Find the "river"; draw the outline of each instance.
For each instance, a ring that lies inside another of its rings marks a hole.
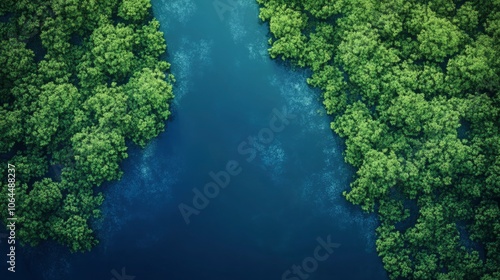
[[[299,279],[323,280],[332,279],[388,279],[375,249],[375,230],[377,223],[375,216],[362,213],[360,208],[350,205],[342,196],[342,191],[347,190],[355,171],[343,161],[342,151],[345,147],[343,141],[328,128],[330,120],[322,107],[319,92],[307,86],[305,81],[309,73],[269,58],[267,52],[268,26],[259,22],[257,4],[251,0],[243,1],[153,0],[153,10],[168,43],[168,58],[176,79],[172,118],[167,123],[166,130],[143,150],[130,145],[129,156],[122,165],[124,176],[120,181],[110,183],[102,187],[106,200],[103,206],[103,219],[93,225],[101,243],[90,253],[69,254],[66,249],[49,242],[35,249],[25,248],[18,251],[18,276],[1,279],[59,280],[100,279],[246,280]],[[197,190],[203,192],[206,184],[211,186],[209,197],[200,199]],[[214,176],[224,188],[216,187]],[[184,217],[179,209],[180,204],[185,211]],[[201,204],[198,210],[192,203]],[[3,253],[5,242],[0,245]]]

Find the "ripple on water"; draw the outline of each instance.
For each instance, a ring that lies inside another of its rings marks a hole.
[[[153,10],[154,8],[156,18],[163,24],[167,24],[168,25],[175,21],[182,24],[186,24],[193,16],[197,9],[197,5],[195,4],[194,0],[161,0],[157,1],[153,1]]]
[[[313,174],[302,180],[301,200],[306,201],[313,201],[315,205],[312,209],[318,209],[316,214],[330,216],[332,221],[338,228],[345,230],[356,227],[363,233],[363,238],[365,251],[370,252],[374,252],[374,237],[373,233],[377,225],[377,219],[372,215],[368,216],[357,209],[353,210],[354,206],[350,205],[341,194],[345,187],[345,182],[338,180],[339,174],[337,170],[332,171],[326,168],[318,172]]]
[[[257,60],[261,61],[268,60],[269,58],[268,49],[268,45],[266,41],[258,40],[255,41],[257,42],[251,42],[247,44],[247,49],[249,53],[249,58],[252,60]]]
[[[237,0],[228,1],[227,4],[231,4],[232,9],[227,11],[224,16],[225,24],[229,30],[234,43],[237,45],[241,45],[246,46],[246,50],[248,51],[248,59],[255,60],[264,61],[269,59],[267,37],[268,31],[266,26],[249,31],[247,27],[249,23],[254,23],[259,20],[258,17],[259,10],[258,5],[255,1]]]
[[[283,174],[285,170],[286,154],[282,144],[276,138],[273,143],[263,149],[261,153],[261,157],[263,168],[270,172],[272,180],[275,182],[281,182],[283,178]]]
[[[330,131],[329,122],[320,120],[317,115],[327,118],[325,110],[320,101],[320,96],[318,91],[308,85],[306,81],[309,75],[307,70],[296,70],[294,71],[285,67],[276,71],[280,72],[270,77],[270,83],[275,87],[277,87],[281,95],[285,101],[289,110],[295,114],[300,125],[303,129],[305,134],[314,133],[320,131]]]
[[[229,27],[232,38],[235,43],[241,43],[246,40],[254,34],[248,34],[248,28],[246,28],[246,20],[250,18],[250,17],[255,18],[258,12],[258,6],[255,1],[237,0],[228,0],[226,3],[232,7],[229,11],[226,12],[227,16],[227,24]]]
[[[175,92],[175,97],[173,101],[178,107],[184,95],[191,90],[192,84],[196,74],[201,74],[200,68],[212,65],[211,54],[213,47],[213,41],[209,40],[203,40],[191,41],[184,37],[181,41],[181,45],[177,50],[172,53],[172,72],[174,75],[176,80],[174,92]]]
[[[166,158],[158,158],[159,139],[155,139],[143,150],[137,150],[130,154],[129,164],[133,166],[127,166],[127,171],[121,180],[115,183],[110,185],[106,191],[105,200],[102,207],[103,220],[95,226],[100,243],[104,250],[113,242],[114,236],[120,232],[124,226],[128,225],[135,219],[139,218],[139,211],[130,211],[139,207],[148,207],[152,209],[158,209],[171,200],[171,189],[173,185],[179,181],[180,174],[183,169],[184,161],[177,154],[170,155]]]

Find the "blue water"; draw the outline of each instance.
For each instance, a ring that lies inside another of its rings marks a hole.
[[[267,52],[268,26],[258,21],[258,5],[253,1],[214,1],[220,7],[231,8],[218,14],[213,1],[185,0],[153,0],[153,9],[168,43],[168,57],[177,80],[172,118],[168,121],[166,130],[143,150],[130,146],[128,159],[123,162],[124,178],[101,188],[107,197],[103,207],[104,219],[94,225],[101,243],[90,253],[69,254],[66,249],[49,242],[35,249],[19,248],[16,278],[2,270],[1,279],[57,280],[62,279],[132,279],[123,276],[135,276],[136,280],[156,279],[191,280],[282,279],[282,275],[294,265],[302,265],[304,259],[314,259],[319,239],[336,243],[336,248],[307,272],[301,276],[290,274],[287,279],[388,279],[375,250],[376,219],[346,202],[341,193],[349,188],[354,172],[342,159],[343,141],[329,129],[329,118],[322,107],[318,92],[308,87],[305,80],[310,73],[302,70],[294,70],[278,61],[269,60]],[[179,204],[193,205],[193,187],[202,190],[212,179],[208,173],[224,171],[228,162],[237,163],[240,174],[229,177],[229,183],[196,215],[190,215],[188,226],[179,210]],[[282,131],[267,134],[278,109],[296,116],[281,126]],[[269,142],[252,148],[248,140],[260,134]],[[7,251],[4,241],[0,246],[1,253]],[[247,153],[237,151],[241,144]]]

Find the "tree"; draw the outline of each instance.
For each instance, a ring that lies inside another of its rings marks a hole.
[[[133,51],[133,44],[135,40],[134,35],[134,30],[130,27],[123,24],[119,24],[115,26],[111,24],[104,24],[95,29],[90,37],[90,52],[92,55],[94,66],[100,71],[109,75],[120,78],[131,74],[131,71],[134,65],[135,59]]]
[[[131,117],[129,133],[131,139],[137,144],[144,147],[146,143],[145,139],[150,139],[158,135],[163,129],[164,125],[162,121],[168,118],[170,114],[168,100],[173,99],[172,86],[165,81],[165,75],[157,69],[153,70],[144,67],[141,72],[137,72],[124,87],[124,90],[128,100],[127,105],[130,111],[132,112]]]
[[[9,90],[18,82],[19,83],[21,78],[25,76],[29,73],[35,70],[34,59],[34,53],[30,50],[26,48],[26,44],[14,38],[10,38],[9,40],[5,40],[0,46],[0,62],[2,66],[0,70],[0,95],[2,103],[11,103],[13,97],[9,94]]]
[[[398,181],[399,175],[401,172],[401,166],[394,152],[391,152],[387,155],[382,152],[371,150],[366,152],[363,163],[357,172],[358,177],[351,185],[352,191],[344,193],[347,199],[354,204],[361,205],[362,209],[366,211],[373,211],[376,202],[381,199],[387,196],[392,188],[395,186]]]
[[[34,144],[39,147],[44,147],[53,142],[55,137],[64,137],[64,130],[69,127],[72,120],[70,115],[75,109],[79,94],[75,86],[68,84],[62,84],[58,85],[51,82],[42,86],[40,95],[34,111],[31,117],[27,122],[27,131],[28,135],[27,140],[27,144]]]
[[[149,0],[123,0],[119,6],[118,11],[118,16],[119,16],[126,20],[136,21],[144,19],[147,15],[148,12],[151,7],[151,4]]]
[[[118,131],[112,131],[108,132],[98,128],[92,127],[88,127],[77,133],[71,139],[76,166],[83,174],[87,174],[88,181],[93,185],[99,186],[105,181],[118,179],[122,176],[119,167],[119,162],[127,157],[125,142],[123,137]]]
[[[464,37],[461,31],[447,19],[436,17],[431,17],[423,24],[423,28],[418,35],[417,39],[420,44],[419,49],[420,51],[426,58],[440,62],[444,60],[447,57],[457,53]]]
[[[93,231],[88,227],[86,219],[83,218],[77,215],[75,215],[66,219],[56,218],[51,224],[54,228],[52,237],[59,242],[69,247],[72,252],[81,251],[89,251],[94,246],[98,244],[98,241],[92,235]]]
[[[269,52],[272,58],[280,56],[284,59],[293,59],[297,60],[299,65],[305,66],[305,64],[302,60],[304,55],[302,50],[305,46],[306,36],[302,34],[302,29],[307,25],[307,17],[302,13],[293,9],[285,4],[274,6],[267,8],[262,8],[259,17],[263,20],[269,19],[270,25],[270,30],[276,39],[270,39],[270,42],[273,42]],[[277,15],[277,16],[268,17],[267,15],[273,13]]]
[[[464,53],[455,57],[448,62],[447,69],[448,74],[446,78],[450,86],[449,92],[456,96],[460,94],[471,92],[488,91],[493,92],[500,89],[500,79],[498,71],[496,70],[494,62],[498,54],[494,47],[495,42],[489,37],[484,35],[480,35],[473,45],[466,45]]]

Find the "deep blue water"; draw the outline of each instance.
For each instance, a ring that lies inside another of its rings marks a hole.
[[[319,280],[334,279],[388,279],[375,250],[376,218],[347,203],[340,193],[348,188],[354,172],[342,159],[343,141],[329,129],[329,119],[322,107],[318,92],[306,85],[307,71],[295,70],[269,58],[267,52],[268,26],[258,21],[258,5],[252,0],[243,1],[153,0],[153,9],[168,43],[168,57],[177,80],[172,118],[168,121],[166,130],[143,150],[130,146],[128,159],[123,163],[124,177],[102,188],[107,198],[103,206],[104,219],[95,225],[100,244],[90,253],[71,254],[51,242],[34,249],[19,249],[16,277],[2,269],[1,279],[57,280],[62,279],[127,279],[122,272],[139,280],[153,279],[194,280],[282,279],[283,273],[307,259],[306,266],[310,265],[320,238],[340,245],[332,251],[320,250],[325,260],[316,261],[317,267],[309,267],[310,273],[303,270],[303,279]],[[208,173],[224,171],[228,162],[237,163],[239,174],[229,178],[229,183],[196,215],[190,216],[188,226],[179,210],[179,204],[193,205],[194,188],[201,190],[212,180]],[[284,110],[295,117],[284,123],[277,120],[276,113]],[[250,144],[252,137],[259,139],[259,134],[268,142],[254,147]],[[270,121],[281,131],[269,134]],[[302,279],[296,275],[289,274],[289,280]],[[0,246],[1,252],[7,252],[4,241]],[[220,8],[232,8],[217,12],[214,3]],[[245,153],[237,151],[240,144]]]

